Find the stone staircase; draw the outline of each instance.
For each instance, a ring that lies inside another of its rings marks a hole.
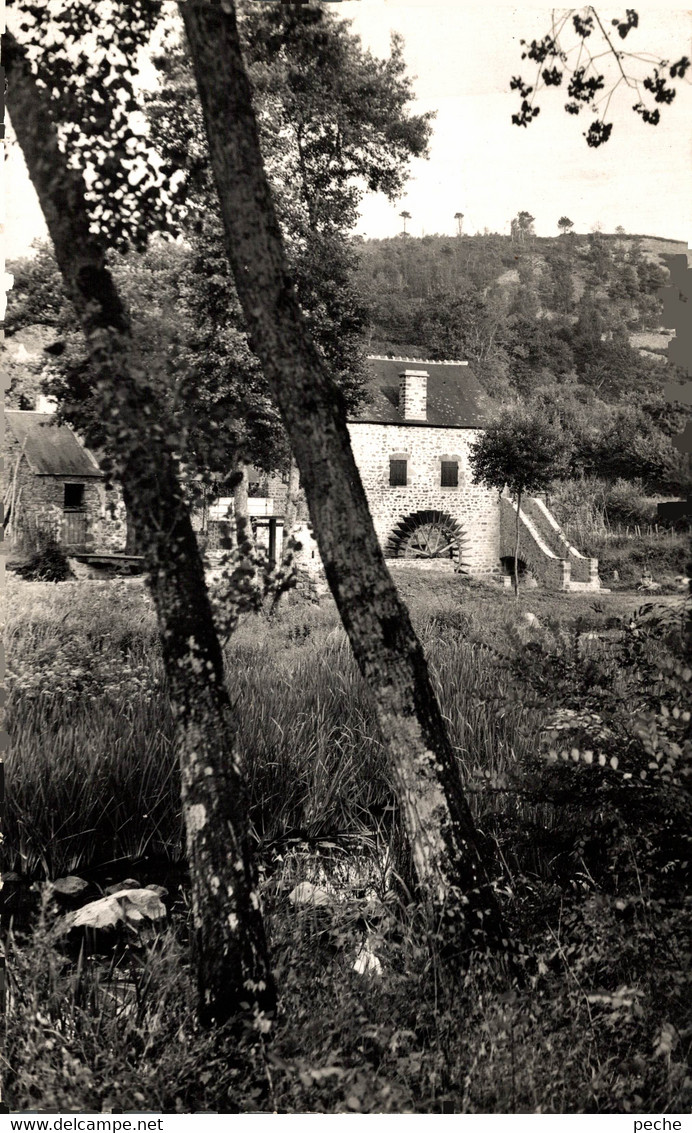
[[[564,591],[597,591],[602,589],[598,571],[598,559],[584,556],[570,544],[564,532],[544,503],[538,497],[524,496],[521,503],[519,560],[530,570],[535,578],[549,588]],[[516,503],[504,495],[501,499],[501,558],[506,559],[513,558],[514,554],[517,509]]]

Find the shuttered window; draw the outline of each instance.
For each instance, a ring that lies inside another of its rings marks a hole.
[[[453,460],[441,460],[441,486],[446,487],[458,487],[458,462]]]
[[[407,482],[407,459],[396,459],[392,458],[390,461],[390,475],[389,480],[390,486],[406,486]]]

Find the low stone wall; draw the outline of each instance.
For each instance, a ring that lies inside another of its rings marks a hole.
[[[570,564],[572,585],[576,582],[588,584],[593,582],[594,577],[598,578],[598,559],[584,556],[579,550],[570,544],[563,530],[545,504],[539,497],[528,497],[522,503],[522,508],[540,532],[543,539],[558,556],[567,560]]]

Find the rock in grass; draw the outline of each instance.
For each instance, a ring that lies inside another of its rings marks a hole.
[[[329,893],[324,889],[309,882],[305,881],[298,884],[288,895],[288,900],[294,907],[299,909],[308,907],[319,908],[331,907],[333,903]]]
[[[54,892],[60,896],[69,897],[77,897],[87,889],[89,883],[83,879],[73,875],[68,875],[57,879],[52,882],[52,888]]]
[[[359,975],[382,976],[382,964],[372,948],[371,941],[367,938],[359,949],[352,967]]]
[[[161,885],[151,883],[145,886],[145,889],[154,893],[163,901],[169,896],[169,892],[167,888]]]
[[[121,889],[116,892],[89,903],[77,911],[66,915],[58,925],[58,935],[72,939],[86,937],[94,950],[104,947],[108,948],[118,937],[123,937],[130,943],[142,943],[151,938],[167,916],[165,907],[157,894],[147,889],[138,888],[134,889]]]
[[[104,893],[107,895],[111,895],[126,889],[137,889],[141,887],[138,880],[131,878],[126,878],[125,880],[111,885],[105,888]]]

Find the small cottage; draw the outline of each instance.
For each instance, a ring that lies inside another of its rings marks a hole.
[[[28,410],[7,410],[5,414],[4,457],[4,527],[6,536],[16,550],[34,550],[46,536],[53,536],[68,553],[87,553],[95,549],[116,551],[125,548],[126,526],[123,506],[117,494],[106,489],[103,475],[94,456],[67,425],[57,423],[53,413]]]

